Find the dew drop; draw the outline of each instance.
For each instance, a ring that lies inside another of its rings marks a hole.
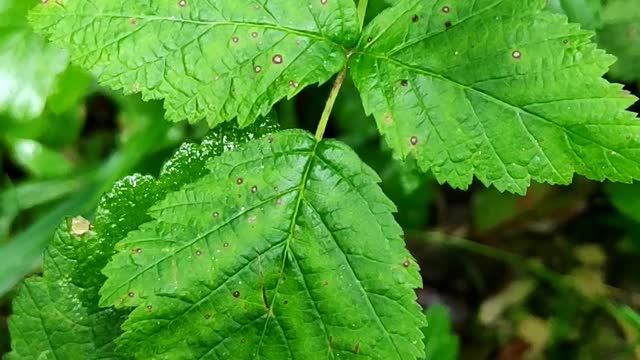
[[[219,217],[219,213],[217,212],[213,212],[212,215],[213,218],[217,218]]]
[[[202,251],[200,250],[196,250],[195,254],[196,256],[200,256],[202,255]]]
[[[153,308],[153,306],[151,305],[147,305],[146,307],[148,311],[151,311]]]
[[[132,251],[136,254],[142,254],[143,251],[142,248],[137,248]]]
[[[133,292],[129,292],[128,295],[128,297],[132,298],[135,297],[135,293]]]
[[[320,2],[322,5],[326,5],[328,2],[328,0],[320,0]]]
[[[242,177],[240,177],[236,179],[236,184],[240,185],[243,184],[244,180]]]
[[[223,245],[223,247],[227,248],[228,246],[229,248],[229,243],[227,242],[226,241]]]
[[[283,59],[282,55],[278,54],[277,54],[273,56],[272,60],[274,64],[281,64],[283,63]]]
[[[297,88],[299,85],[299,83],[295,81],[291,81],[289,82],[289,86],[291,86],[293,88]]]
[[[516,50],[512,52],[512,57],[515,59],[520,59],[522,57],[522,53],[518,50]]]
[[[403,263],[403,266],[406,268],[410,267],[411,264],[409,260],[405,260]]]
[[[211,317],[211,315],[209,314],[205,314],[204,317],[204,319],[209,320]]]
[[[252,32],[251,35],[253,38],[257,38],[258,37],[258,33],[256,32]]]
[[[372,37],[368,37],[367,40],[368,43],[372,42],[373,38],[372,40]]]
[[[446,6],[442,7],[442,12],[444,13],[448,13],[450,12],[450,8],[449,6]]]
[[[417,15],[413,15],[412,17],[412,21],[413,23],[417,23],[419,20],[419,16]]]
[[[235,36],[233,37],[232,38],[233,43],[237,43],[236,44],[239,42],[239,38]]]
[[[411,145],[416,146],[418,142],[418,138],[416,136],[412,136],[410,139],[410,141]]]
[[[181,7],[185,7],[187,4],[186,0],[180,0],[178,3],[179,6]]]
[[[239,298],[240,296],[240,292],[238,291],[234,291],[232,295],[234,296],[232,297]]]
[[[254,70],[256,73],[260,73],[262,71],[262,67],[258,65],[256,65],[254,69]]]
[[[257,185],[256,187],[255,185],[251,187],[251,192],[255,194],[255,192],[256,194],[258,190]]]
[[[250,224],[254,224],[258,218],[254,215],[248,217],[248,223]]]

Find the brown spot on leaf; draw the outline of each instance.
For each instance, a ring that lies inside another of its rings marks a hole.
[[[419,20],[419,16],[417,15],[413,15],[412,17],[412,21],[413,23],[417,23]]]
[[[452,26],[452,22],[450,21],[446,21],[445,23],[445,27],[446,29],[450,29]]]

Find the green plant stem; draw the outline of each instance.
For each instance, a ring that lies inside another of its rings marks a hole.
[[[318,142],[322,140],[332,111],[336,100],[347,74],[347,67],[346,65],[338,75],[331,90],[330,94],[318,125],[315,136]]]
[[[368,5],[368,0],[359,0],[358,5],[358,15],[360,31],[363,28],[367,9]]]
[[[515,268],[520,269],[533,275],[538,279],[543,281],[560,292],[570,292],[579,295],[581,298],[606,312],[615,319],[619,321],[619,317],[616,305],[604,298],[594,298],[586,295],[563,275],[551,270],[546,267],[539,261],[531,260],[515,254],[488,246],[459,237],[438,232],[412,232],[407,234],[407,238],[412,238],[442,247],[447,247],[460,249],[506,263]]]

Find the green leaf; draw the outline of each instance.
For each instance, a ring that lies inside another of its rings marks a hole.
[[[88,1],[66,1],[63,6],[56,1],[47,1],[31,13],[32,22],[38,31],[46,34],[55,43],[72,47],[72,60],[80,66],[100,72],[99,79],[104,85],[130,93],[141,91],[145,99],[166,99],[167,118],[176,121],[187,119],[194,121],[206,118],[211,126],[238,116],[241,127],[250,123],[260,114],[266,114],[277,101],[285,97],[291,97],[310,84],[325,82],[346,64],[346,47],[353,46],[357,39],[358,29],[355,6],[352,0],[309,1],[305,0],[272,0],[268,2],[249,0],[223,0],[215,3],[205,0],[162,0],[152,4],[136,1],[122,2],[107,0]]]
[[[0,84],[0,113],[7,113],[14,118],[33,118],[39,116],[44,109],[47,97],[54,89],[56,77],[66,69],[68,56],[65,52],[46,44],[42,38],[33,33],[27,22],[26,17],[28,10],[36,4],[38,0],[0,0]]]
[[[224,154],[208,163],[209,175],[172,193],[148,212],[154,218],[117,244],[118,253],[103,271],[109,277],[101,291],[101,304],[135,308],[124,325],[125,334],[118,340],[119,346],[142,358],[201,359],[233,358],[238,359],[313,359],[350,358],[415,359],[423,355],[420,327],[423,321],[413,288],[420,286],[419,268],[404,247],[401,230],[392,217],[394,207],[377,185],[378,177],[346,145],[333,141],[316,142],[311,134],[295,130],[278,133]]]
[[[410,0],[401,2],[384,12],[366,28],[353,59],[352,76],[361,94],[366,111],[375,115],[379,128],[392,148],[403,157],[414,155],[424,170],[431,170],[440,183],[447,182],[458,188],[467,188],[475,175],[484,185],[493,185],[501,191],[524,193],[532,180],[554,184],[569,184],[576,172],[596,181],[606,179],[625,182],[640,178],[640,124],[632,113],[624,111],[636,99],[623,93],[621,86],[610,84],[601,78],[613,61],[612,57],[597,49],[591,41],[592,33],[566,23],[566,17],[543,11],[544,1],[532,0],[425,1]]]
[[[76,258],[77,251],[97,240],[95,234],[89,231],[81,233],[70,224],[63,224],[56,233],[54,241],[45,254],[43,276],[29,279],[23,284],[13,302],[13,313],[9,321],[9,329],[12,334],[12,352],[6,356],[5,360],[20,359],[115,359],[115,339],[120,332],[121,315],[113,309],[90,309],[85,304],[86,293],[90,291],[74,283],[73,279],[70,275],[78,265],[78,261],[86,261],[87,258]],[[73,219],[74,223],[83,220]]]
[[[40,358],[80,359],[125,358],[113,353],[112,341],[121,333],[119,315],[111,310],[101,310],[98,306],[98,289],[104,282],[105,278],[101,271],[113,253],[114,244],[129,232],[150,219],[146,213],[149,207],[170,192],[206,174],[208,170],[203,166],[207,159],[233,149],[239,144],[273,131],[277,126],[272,116],[242,130],[235,130],[230,125],[222,127],[206,136],[201,145],[184,144],[168,162],[158,180],[150,176],[132,175],[116,183],[111,191],[102,198],[92,230],[80,236],[70,234],[66,225],[57,232],[54,242],[47,250],[44,263],[44,276],[28,279],[14,302],[15,313],[12,317],[10,326],[14,352],[8,359]],[[75,231],[85,232],[88,224],[81,221]]]
[[[48,178],[64,176],[70,174],[74,166],[63,154],[47,147],[37,141],[26,139],[9,139],[10,150],[13,160],[24,169],[33,175],[40,178]]]
[[[634,220],[640,222],[640,183],[628,184],[615,184],[611,183],[604,187],[612,204],[616,209],[629,218]]]
[[[616,56],[619,60],[610,68],[610,74],[613,78],[625,81],[636,81],[640,80],[640,0],[613,0],[607,2],[603,12],[603,26],[598,32],[598,40],[601,46]]]
[[[602,5],[601,0],[550,0],[548,3],[548,7],[553,11],[567,15],[570,21],[580,23],[584,28],[594,29],[601,26],[601,17]]]
[[[455,360],[458,358],[459,344],[459,339],[452,331],[450,318],[447,308],[441,305],[436,305],[429,308],[426,312],[426,317],[428,325],[423,331],[425,336],[424,341],[426,345],[426,360]]]

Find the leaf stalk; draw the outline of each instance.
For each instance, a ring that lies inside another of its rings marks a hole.
[[[336,100],[342,86],[346,77],[348,69],[347,64],[338,75],[335,81],[330,93],[315,134],[315,137],[318,142],[322,140],[324,136],[325,131]]]

